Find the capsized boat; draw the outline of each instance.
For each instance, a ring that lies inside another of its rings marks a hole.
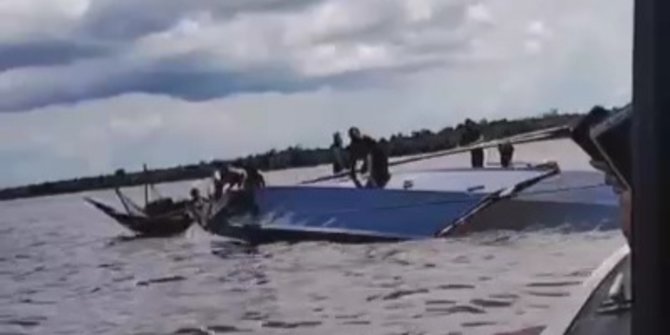
[[[246,241],[252,244],[322,240],[351,243],[412,240],[450,235],[452,227],[463,223],[485,209],[545,179],[560,173],[559,165],[552,163],[506,169],[500,168],[472,169],[468,168],[422,170],[394,173],[385,189],[359,189],[349,180],[334,179],[305,185],[285,186],[271,186],[256,190],[253,195],[242,192],[231,193],[196,214],[199,224],[206,230],[212,233]]]
[[[85,197],[85,200],[126,228],[132,231],[138,235],[150,237],[173,236],[184,232],[191,226],[194,221],[189,210],[189,203],[187,200],[175,201],[171,198],[165,197],[160,197],[151,201],[148,200],[148,195],[147,186],[145,186],[145,206],[143,207],[134,202],[117,188],[115,192],[125,210],[120,210],[99,200],[94,199],[90,197]]]

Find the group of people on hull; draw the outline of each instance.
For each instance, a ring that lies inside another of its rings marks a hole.
[[[333,136],[333,143],[330,148],[333,154],[333,173],[337,174],[347,169],[349,170],[349,175],[357,188],[383,188],[388,182],[391,176],[389,170],[388,155],[382,144],[370,136],[362,134],[360,130],[356,127],[351,127],[348,131],[350,142],[348,147],[344,148],[342,139],[340,133],[336,132]],[[370,172],[367,181],[364,186],[357,176],[359,171],[362,173]],[[362,163],[359,169],[358,165],[359,161]]]
[[[464,124],[464,128],[459,145],[464,146],[473,145],[483,141],[483,137],[478,126],[474,121],[467,119]],[[497,148],[500,156],[500,165],[504,168],[509,168],[511,165],[514,152],[514,146],[510,141],[506,141],[499,144]],[[480,146],[479,148],[475,148],[470,151],[471,157],[471,166],[474,168],[483,168],[484,164],[484,150]]]
[[[337,174],[347,169],[352,180],[358,188],[384,188],[391,177],[389,169],[389,158],[382,142],[362,133],[357,127],[351,127],[348,131],[350,143],[345,149],[340,132],[333,133],[333,143],[330,148],[333,155],[333,173]],[[213,199],[220,199],[224,193],[236,190],[252,193],[256,189],[265,187],[265,180],[262,174],[255,168],[247,164],[240,167],[233,167],[226,165],[222,165],[214,172],[213,181],[214,190],[212,195]],[[467,119],[465,123],[459,146],[473,145],[482,141],[482,136],[478,126],[474,121]],[[509,142],[498,144],[501,166],[507,169],[511,164],[514,151],[514,146]],[[482,168],[484,164],[484,153],[482,148],[473,148],[471,152],[471,164],[473,168]],[[200,191],[194,187],[191,191],[191,197],[195,200],[201,198]],[[368,180],[363,185],[358,177],[358,172],[363,174],[369,172]],[[358,167],[359,161],[363,164]]]
[[[357,187],[363,187],[357,176],[357,161],[363,161],[359,172],[363,173],[370,172],[368,180],[364,187],[371,188],[383,188],[390,179],[388,155],[382,144],[367,135],[363,135],[357,127],[351,127],[348,132],[350,143],[349,147],[344,147],[340,132],[333,133],[333,143],[330,148],[333,155],[333,173],[337,174],[347,169],[351,178]],[[482,142],[483,138],[478,126],[474,121],[468,119],[465,123],[459,146],[466,146],[472,145]],[[498,145],[498,150],[500,157],[500,163],[503,168],[510,168],[515,148],[511,142],[507,141]],[[484,168],[484,153],[483,148],[475,148],[470,151],[472,168]]]
[[[210,196],[215,200],[220,199],[225,193],[233,191],[241,191],[246,194],[252,194],[256,189],[265,187],[265,180],[262,174],[255,168],[248,164],[241,167],[241,168],[222,165],[215,170],[212,178],[213,192]],[[202,196],[198,188],[195,187],[191,189],[191,200],[195,202],[202,200]]]

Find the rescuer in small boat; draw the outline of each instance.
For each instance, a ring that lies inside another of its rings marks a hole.
[[[375,140],[368,136],[362,134],[358,128],[352,127],[348,131],[351,142],[349,147],[350,159],[350,176],[357,187],[363,187],[357,177],[356,168],[356,164],[359,159],[367,162],[367,166],[370,172],[370,176],[365,187],[372,188],[382,188],[387,184],[390,179],[388,161],[388,157],[382,147]]]
[[[201,197],[200,190],[196,187],[192,187],[190,191],[190,197],[189,201],[191,206],[196,210],[200,210],[203,205],[205,201],[202,196]]]
[[[500,157],[500,162],[502,167],[507,169],[510,165],[512,161],[514,151],[514,147],[510,141],[504,141],[506,142],[498,144],[498,149]]]
[[[221,174],[218,170],[213,173],[212,181],[214,190],[213,194],[213,198],[215,199],[219,199],[222,197],[223,193],[224,186],[221,178]],[[193,195],[193,191],[191,194]]]
[[[475,122],[470,119],[466,119],[464,127],[464,131],[461,137],[460,146],[466,146],[474,144],[477,142],[482,140],[482,136],[478,126]],[[484,153],[482,148],[476,148],[471,150],[471,164],[473,168],[482,168],[484,160]]]

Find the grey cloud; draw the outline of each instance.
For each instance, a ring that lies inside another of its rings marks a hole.
[[[38,109],[30,113],[0,113],[0,185],[111,172],[120,167],[139,169],[143,161],[153,166],[165,166],[218,157],[231,157],[290,145],[323,146],[330,142],[329,133],[355,124],[376,137],[426,127],[436,130],[469,118],[523,117],[556,108],[562,111],[585,111],[594,104],[617,105],[630,101],[632,9],[628,0],[596,0],[591,2],[518,0],[514,2],[487,1],[493,24],[478,26],[463,21],[457,10],[447,10],[423,23],[396,22],[401,18],[389,14],[377,25],[360,24],[355,30],[340,26],[339,34],[328,34],[332,27],[323,29],[325,40],[315,40],[310,21],[303,18],[306,11],[284,12],[280,9],[246,15],[213,14],[214,32],[206,29],[178,39],[140,45],[149,31],[159,32],[174,24],[173,13],[155,21],[173,22],[153,27],[132,28],[133,33],[109,34],[110,41],[98,36],[116,52],[90,58],[77,58],[56,66],[25,66],[0,73],[0,110]],[[349,57],[345,46],[358,44],[388,47],[390,60],[363,62],[363,66],[338,66],[337,61]],[[541,47],[532,55],[523,50],[528,22],[542,21],[550,35],[535,38]],[[270,50],[270,57],[256,57],[256,45],[232,45],[244,40],[245,33],[267,22],[268,16],[277,21],[251,33],[251,39]],[[283,30],[266,37],[266,31],[283,28],[275,23],[294,20],[298,42],[282,44]],[[331,71],[304,74],[304,60],[314,60],[315,69],[331,67]],[[341,48],[326,58],[313,50],[322,44]],[[160,10],[147,7],[163,4],[151,1],[135,3],[137,11]],[[85,26],[93,37],[101,29],[90,16]],[[85,41],[82,29],[71,36],[74,44]],[[219,30],[218,25],[237,23],[242,16],[248,21]],[[413,3],[429,3],[433,0],[407,0]],[[170,38],[183,32],[165,33]],[[174,15],[177,20],[189,11]]]
[[[333,26],[319,26],[321,22],[311,17],[320,7],[295,12],[312,4],[329,2],[312,0],[290,1],[233,0],[224,2],[212,1],[189,2],[172,0],[149,0],[140,4],[126,0],[104,0],[93,2],[84,16],[72,43],[49,41],[14,47],[4,58],[0,55],[0,69],[48,65],[54,67],[38,70],[31,68],[0,79],[0,111],[23,111],[61,103],[71,103],[135,92],[169,95],[191,101],[199,101],[238,93],[271,92],[287,93],[324,87],[347,88],[391,79],[395,74],[435,66],[439,63],[449,63],[449,54],[461,52],[468,48],[469,34],[458,31],[452,37],[447,34],[464,23],[465,5],[462,1],[436,7],[427,21],[407,22],[401,2],[372,2],[380,8],[367,4],[363,13],[356,13],[351,27],[338,23]],[[139,40],[154,32],[162,32],[172,28],[178,20],[201,11],[213,14],[212,31],[205,35],[197,33],[193,37],[201,40],[169,38],[148,48],[150,56],[136,54],[144,41]],[[237,55],[230,49],[245,48],[245,34],[252,34],[261,45],[276,47],[276,55],[237,69],[237,63],[246,63],[245,54]],[[373,60],[358,60],[356,47],[360,45],[372,45],[383,53],[384,61],[378,64]],[[332,46],[336,53],[321,60],[311,60],[311,48],[326,44]],[[279,24],[278,28],[307,38],[308,43],[278,41],[283,34],[274,29]],[[360,5],[355,2],[337,2],[341,14],[354,14]],[[77,39],[101,39],[108,49],[91,47],[77,43]],[[194,44],[196,49],[171,55],[171,47]],[[267,12],[280,13],[284,19],[278,21],[276,14],[270,22],[261,14]],[[235,25],[239,13],[247,13],[241,29]],[[309,24],[318,26],[320,30],[314,34]],[[83,58],[101,56],[100,60],[88,61]],[[374,18],[368,21],[366,14]]]
[[[194,14],[200,14],[211,15],[214,19],[223,20],[228,19],[240,13],[251,13],[295,10],[320,1],[316,0],[195,0],[191,1],[177,0],[144,0],[139,2],[132,0],[98,0],[93,2],[79,24],[78,33],[83,36],[115,40],[135,39],[148,34],[163,31],[175,24],[182,17]]]
[[[0,75],[0,112],[30,110],[55,104],[74,103],[136,92],[170,96],[189,101],[199,101],[247,93],[272,92],[287,93],[317,90],[324,87],[349,90],[384,84],[407,74],[433,68],[462,69],[481,65],[493,58],[499,61],[510,55],[518,60],[524,36],[514,32],[514,25],[537,17],[519,19],[515,8],[498,3],[499,8],[490,11],[494,22],[507,25],[498,29],[493,25],[483,25],[467,20],[467,8],[476,2],[463,0],[445,1],[382,1],[310,0],[288,1],[239,0],[215,1],[148,0],[141,2],[126,0],[101,0],[93,2],[73,30],[71,42],[62,40],[30,42],[0,48]],[[428,16],[413,19],[405,6],[419,3],[429,6]],[[345,15],[337,17],[319,17],[318,11],[331,8],[322,4],[336,6],[335,14]],[[185,17],[192,18],[193,26],[182,30],[175,25]],[[477,53],[472,52],[474,39],[481,43]],[[105,46],[84,44],[93,39]],[[566,26],[573,23],[565,19]]]
[[[68,70],[52,73],[47,69],[43,70],[43,75],[29,73],[28,78],[42,77],[17,88],[14,94],[0,90],[0,96],[4,95],[8,98],[0,100],[0,111],[15,112],[31,110],[55,104],[64,104],[109,97],[135,92],[166,95],[189,101],[201,101],[243,93],[247,94],[268,92],[281,93],[290,93],[317,90],[324,87],[350,90],[382,83],[406,74],[444,65],[443,61],[437,60],[410,62],[396,65],[391,68],[371,68],[312,78],[303,78],[288,70],[280,67],[271,67],[259,68],[250,72],[190,69],[186,66],[196,60],[175,59],[145,67],[127,66],[101,61],[91,63]],[[79,73],[77,77],[71,77],[71,73]]]
[[[435,9],[429,20],[414,22],[408,22],[403,9],[397,7],[386,8],[386,14],[382,19],[357,28],[350,28],[344,31],[336,31],[314,39],[314,43],[351,41],[366,42],[376,42],[383,41],[403,45],[408,39],[408,35],[420,35],[426,33],[441,33],[441,36],[445,43],[450,43],[449,35],[460,27],[465,23],[467,3],[463,2],[454,2],[452,3],[446,3]]]
[[[19,43],[5,44],[0,44],[0,72],[16,68],[36,66],[46,66],[63,65],[71,63],[80,59],[99,57],[107,54],[111,51],[105,47],[97,45],[78,43],[74,41],[54,40],[48,40],[44,41],[31,41]]]

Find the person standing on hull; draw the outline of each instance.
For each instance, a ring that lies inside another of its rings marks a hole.
[[[510,141],[504,141],[506,142],[498,144],[498,149],[500,157],[500,162],[502,167],[504,168],[508,168],[511,164],[513,156],[514,151],[514,147]]]
[[[331,146],[331,151],[333,155],[333,174],[341,173],[340,172],[345,169],[343,143],[340,133],[337,132],[333,134],[333,143]]]
[[[464,131],[461,137],[460,146],[466,146],[474,144],[482,140],[482,136],[478,126],[475,122],[470,119],[466,119],[465,124]],[[471,164],[473,168],[482,168],[484,160],[484,153],[482,148],[475,148],[470,151],[471,153]]]
[[[388,161],[388,157],[379,143],[370,137],[362,134],[358,128],[352,127],[348,131],[351,142],[349,147],[350,153],[350,176],[357,187],[359,188],[363,187],[357,177],[356,167],[356,163],[360,160],[367,162],[367,167],[370,172],[368,180],[365,187],[370,188],[384,188],[390,179]]]

